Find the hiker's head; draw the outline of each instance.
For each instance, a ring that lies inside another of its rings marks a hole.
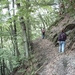
[[[62,29],[61,32],[64,32],[64,29]]]

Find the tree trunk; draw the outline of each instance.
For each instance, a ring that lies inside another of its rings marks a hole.
[[[15,57],[16,53],[14,41],[14,36],[12,35],[14,35],[13,31],[14,33],[13,27],[14,26],[10,25],[10,31],[11,39],[13,47],[13,51],[14,49],[13,54]]]
[[[4,57],[2,61],[4,62],[2,62],[3,64],[3,75],[5,75],[5,68]]]
[[[28,48],[27,35],[26,30],[27,32],[27,28],[26,25],[24,21],[24,19],[25,18],[21,17],[18,19],[20,20],[20,24],[22,29],[23,35],[24,47],[25,53],[24,54],[26,57],[27,59],[29,55]],[[19,8],[20,7],[20,3],[17,3],[17,8]]]
[[[4,58],[0,59],[2,60],[1,65],[1,75],[5,75],[5,67],[4,62]],[[3,48],[3,37],[1,35],[1,48]],[[1,33],[2,31],[2,26],[1,28]]]
[[[20,22],[22,29],[23,33],[24,45],[24,49],[26,53],[25,52],[26,57],[27,59],[29,55],[28,54],[28,47],[27,40],[26,29],[26,25],[25,25],[23,17],[20,18]]]
[[[26,28],[28,28],[26,30],[27,34],[27,38],[28,46],[28,50],[31,51],[31,45],[30,47],[31,37],[30,39],[31,35],[31,27],[30,22],[28,17],[27,19],[27,24]]]
[[[13,67],[11,58],[9,58],[9,59],[10,71],[13,71]]]
[[[3,75],[3,64],[1,60],[2,60],[0,57],[1,68],[0,66],[1,71],[0,69],[1,73],[1,75]],[[1,48],[3,48],[3,37],[1,35]],[[1,33],[2,31],[2,26],[1,28]]]
[[[6,75],[10,75],[10,70],[7,66],[6,63],[5,63]]]
[[[31,51],[31,45],[30,47],[31,40],[30,36],[31,38],[31,24],[30,23],[29,14],[30,13],[26,13],[28,16],[25,18],[27,18],[26,29],[27,27],[26,31],[27,35],[28,46],[28,50]],[[30,0],[25,0],[27,1],[26,6],[26,8],[27,12],[29,12],[30,2]]]
[[[20,54],[20,53],[18,49],[17,38],[17,32],[16,25],[16,21],[15,20],[13,21],[14,25],[14,37],[13,35],[14,39],[15,48],[17,56],[18,58]],[[15,10],[13,10],[13,16],[15,16]],[[15,8],[14,0],[13,1],[13,8]]]
[[[1,75],[3,75],[3,68],[1,64]]]
[[[14,52],[13,53],[14,57],[16,55],[15,52],[15,46],[13,37],[14,33],[13,26],[12,27],[12,22],[10,22],[10,31],[11,39],[13,47]],[[8,13],[10,18],[11,16],[11,15],[9,11],[10,11],[9,5],[8,7]]]

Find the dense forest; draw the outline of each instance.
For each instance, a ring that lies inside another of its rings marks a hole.
[[[45,38],[53,42],[53,43],[56,47],[58,45],[57,40],[57,36],[61,28],[65,28],[64,29],[68,36],[71,36],[69,41],[70,41],[68,48],[71,48],[72,44],[73,45],[75,37],[74,38],[75,30],[75,15],[75,0],[0,0],[0,75],[36,75],[36,74],[40,67],[37,68],[35,65],[36,65],[37,59],[35,58],[35,54],[33,50],[33,45],[34,47],[33,41],[40,39],[41,35],[41,29],[44,28],[45,28],[46,32],[46,36]],[[61,24],[60,24],[58,23],[66,17],[64,16],[68,17],[68,19],[65,23]],[[69,23],[69,19],[71,19],[74,21]],[[52,27],[55,27],[54,31],[53,29],[52,31]],[[59,28],[56,27],[60,26],[61,25],[61,27]],[[17,72],[20,74],[15,74]],[[69,34],[71,35],[68,35]]]

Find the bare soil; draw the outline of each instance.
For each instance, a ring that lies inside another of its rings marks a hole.
[[[40,68],[44,63],[44,66],[38,71],[39,75],[75,75],[75,47],[74,45],[72,50],[68,50],[66,46],[65,51],[64,53],[59,53],[58,51],[58,47],[55,47],[53,43],[50,41],[46,39],[35,39],[37,40],[33,42],[34,46],[34,51],[35,55],[38,60],[38,65],[36,65]]]

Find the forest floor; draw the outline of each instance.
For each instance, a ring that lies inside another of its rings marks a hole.
[[[41,38],[39,39],[40,38],[36,39],[33,43],[33,46],[35,47],[33,47],[35,55],[38,60],[38,65],[36,66],[41,67],[39,71],[38,70],[39,75],[75,75],[75,48],[71,49],[73,50],[68,50],[66,46],[66,48],[64,53],[59,53],[58,51],[58,47],[55,47],[53,43],[47,39],[43,39]]]

